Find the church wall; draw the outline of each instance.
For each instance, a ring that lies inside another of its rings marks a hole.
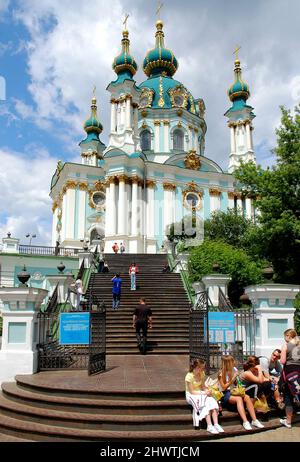
[[[226,212],[229,205],[228,200],[228,194],[226,192],[222,192],[221,195],[221,211]]]
[[[155,218],[155,239],[157,240],[157,244],[159,248],[160,248],[164,239],[163,232],[164,227],[163,212],[163,206],[164,192],[162,183],[157,183],[154,196],[155,200],[155,210],[154,214]]]
[[[75,206],[74,223],[74,238],[77,239],[78,239],[78,228],[79,210],[79,189],[80,188],[76,187],[75,192]]]
[[[202,217],[204,220],[208,218],[209,218],[211,212],[210,205],[210,197],[209,190],[208,188],[204,188],[203,193],[203,206]]]

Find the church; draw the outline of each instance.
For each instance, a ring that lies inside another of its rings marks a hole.
[[[240,208],[246,217],[253,219],[255,212],[251,198],[241,196],[235,189],[234,172],[241,160],[255,162],[252,134],[253,108],[246,103],[250,95],[249,86],[243,81],[240,62],[237,56],[234,65],[234,81],[227,92],[232,106],[225,112],[230,132],[230,145],[228,170],[224,172],[219,165],[205,155],[205,138],[207,127],[205,119],[205,104],[203,98],[192,94],[183,84],[174,78],[179,64],[173,52],[166,47],[162,20],[157,20],[154,48],[147,52],[143,62],[143,70],[147,79],[138,84],[134,79],[138,66],[130,51],[129,33],[125,24],[120,54],[114,58],[112,67],[117,77],[109,83],[107,90],[110,94],[111,119],[108,146],[101,141],[102,125],[97,112],[97,102],[95,92],[91,102],[91,114],[84,124],[86,136],[79,144],[81,152],[77,163],[59,161],[51,182],[50,196],[53,201],[52,246],[82,248],[82,241],[101,242],[105,253],[111,253],[113,244],[123,242],[128,253],[157,253],[167,240],[169,225],[194,218],[197,227],[216,210],[225,211],[229,208]]]

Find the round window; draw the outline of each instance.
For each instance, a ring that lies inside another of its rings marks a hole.
[[[105,194],[102,192],[95,192],[92,197],[93,202],[95,205],[96,206],[100,206],[105,204]]]
[[[198,206],[200,202],[200,198],[198,194],[194,193],[190,192],[192,193],[187,193],[186,197],[186,201],[189,207],[193,208]]]
[[[176,95],[174,98],[175,105],[178,106],[182,106],[183,104],[183,96],[181,95]]]

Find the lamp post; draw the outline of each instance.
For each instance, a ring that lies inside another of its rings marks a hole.
[[[26,238],[30,238],[29,246],[30,244],[31,246],[31,242],[33,238],[36,238],[36,234],[32,234],[28,233],[27,235],[26,233]]]

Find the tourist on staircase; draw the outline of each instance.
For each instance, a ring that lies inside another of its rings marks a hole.
[[[129,273],[131,281],[131,290],[136,290],[136,276],[139,270],[138,271],[138,267],[134,261],[129,268]]]
[[[299,409],[300,407],[300,340],[295,329],[287,329],[284,333],[285,344],[281,347],[281,363],[284,366],[282,371],[281,382],[283,381],[283,392],[285,405],[286,419],[280,419],[280,423],[288,428],[291,428],[294,405]]]
[[[119,308],[120,301],[121,295],[121,291],[122,279],[121,279],[119,274],[117,272],[116,274],[111,280],[113,284],[112,290],[113,298],[112,307],[114,310]]]
[[[107,261],[104,261],[103,270],[102,268],[102,273],[107,273],[109,272],[109,268],[108,263]]]
[[[147,306],[144,298],[140,298],[140,304],[135,310],[133,314],[133,328],[135,329],[138,346],[142,354],[146,354],[147,346],[147,336],[148,328],[152,329],[152,313],[151,309]]]
[[[113,252],[116,254],[117,254],[119,250],[119,247],[116,241],[112,247]]]
[[[187,403],[193,407],[193,424],[195,429],[200,428],[200,423],[205,417],[207,424],[207,431],[213,434],[216,434],[224,432],[223,428],[218,424],[218,413],[219,407],[218,403],[211,395],[211,391],[205,387],[205,361],[201,359],[194,359],[190,365],[190,370],[185,377],[186,395]]]
[[[225,355],[221,357],[222,364],[222,368],[218,375],[220,387],[223,393],[223,397],[221,399],[221,404],[223,408],[230,408],[231,406],[235,406],[243,422],[243,426],[245,430],[252,430],[251,425],[262,428],[264,427],[259,421],[256,416],[255,409],[250,397],[245,392],[242,388],[240,393],[237,386],[238,382],[238,371],[235,366],[235,361],[233,357],[229,355]],[[246,406],[252,420],[251,424],[246,417],[245,406]]]
[[[121,256],[125,251],[125,246],[122,242],[120,245],[120,250]]]

